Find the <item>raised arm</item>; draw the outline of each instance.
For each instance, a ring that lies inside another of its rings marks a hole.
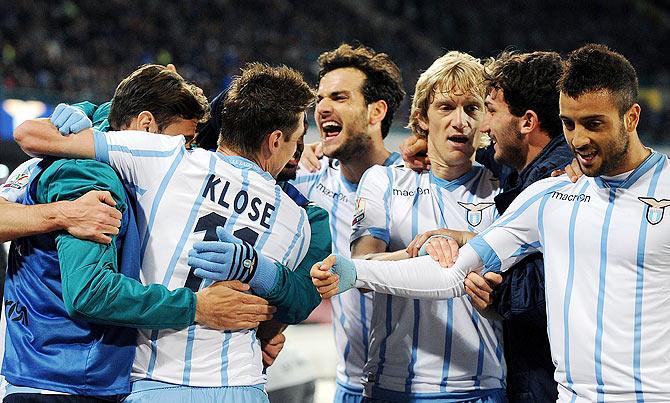
[[[83,130],[78,133],[67,136],[61,135],[57,127],[53,125],[49,119],[34,119],[26,121],[17,127],[14,132],[14,139],[25,152],[32,156],[53,156],[69,158],[95,158],[95,147],[94,142],[93,129],[87,129]]]

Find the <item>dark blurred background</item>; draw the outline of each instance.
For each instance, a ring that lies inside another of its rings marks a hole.
[[[200,85],[210,97],[225,88],[241,66],[250,61],[263,61],[273,64],[286,64],[302,71],[311,83],[316,84],[316,60],[319,54],[344,42],[359,42],[391,55],[402,70],[407,93],[411,94],[418,75],[436,58],[448,50],[466,51],[478,57],[490,57],[507,48],[523,51],[554,50],[563,54],[588,42],[604,43],[629,58],[638,71],[642,92],[643,115],[639,131],[647,144],[662,148],[670,146],[665,131],[670,123],[670,2],[641,0],[494,1],[342,0],[321,1],[293,0],[199,0],[175,2],[152,0],[138,1],[2,0],[0,11],[0,161],[12,168],[26,158],[11,141],[11,130],[24,119],[49,115],[55,104],[82,100],[104,101],[110,99],[118,82],[142,63],[174,63],[182,75]],[[406,121],[409,96],[396,120],[395,136],[399,136]]]

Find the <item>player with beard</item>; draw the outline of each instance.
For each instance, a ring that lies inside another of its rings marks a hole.
[[[343,257],[332,257],[311,272],[325,282],[318,282],[323,296],[355,286],[393,294],[416,297],[447,298],[464,295],[463,280],[470,271],[507,271],[527,255],[536,251],[544,252],[548,327],[552,358],[556,366],[555,377],[561,402],[612,401],[669,401],[670,363],[661,357],[670,356],[670,346],[665,341],[670,334],[666,286],[670,278],[667,264],[670,253],[670,221],[664,218],[664,211],[670,204],[670,164],[668,157],[644,146],[637,132],[641,109],[637,101],[639,90],[636,72],[628,60],[602,45],[587,45],[570,53],[559,83],[559,105],[564,135],[585,175],[573,183],[565,176],[538,181],[522,192],[497,222],[463,246],[454,265],[446,271],[427,258],[401,262],[352,261]],[[336,275],[326,272],[334,263]]]
[[[552,171],[569,163],[573,156],[561,133],[561,124],[558,114],[558,83],[562,69],[560,56],[554,52],[534,52],[522,54],[503,53],[488,68],[488,94],[486,98],[486,113],[480,129],[491,137],[493,145],[478,153],[477,160],[493,171],[500,180],[503,192],[495,197],[496,208],[502,214],[519,193],[536,181],[549,177]],[[476,307],[482,311],[492,305],[493,311],[503,318],[504,342],[508,373],[507,386],[508,398],[513,402],[531,401],[543,402],[556,400],[556,384],[553,378],[554,366],[551,359],[548,339],[546,333],[546,316],[544,290],[544,267],[542,253],[533,253],[520,262],[503,279],[491,272],[488,282],[476,273],[471,273],[466,281],[466,289]],[[426,237],[439,233],[448,234],[463,241],[470,239],[475,233],[465,236],[448,231],[431,231],[421,236],[413,245],[414,256]],[[405,150],[416,148],[421,144],[410,141],[405,144]],[[496,293],[490,292],[494,285]]]
[[[350,256],[350,236],[355,206],[355,196],[359,181],[366,170],[375,165],[391,165],[400,161],[400,154],[388,151],[382,142],[388,133],[393,117],[404,95],[400,70],[387,55],[362,46],[355,48],[345,43],[335,50],[323,53],[319,58],[320,72],[315,119],[320,132],[323,152],[326,157],[317,173],[298,172],[298,176],[293,183],[307,198],[329,212],[333,252]],[[361,381],[368,351],[368,334],[372,304],[371,293],[363,294],[356,290],[338,296],[333,301],[333,318],[338,356],[336,401],[354,402],[362,400],[363,387]]]

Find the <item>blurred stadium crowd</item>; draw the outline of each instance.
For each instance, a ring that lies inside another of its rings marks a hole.
[[[411,89],[421,71],[446,50],[459,49],[483,57],[493,56],[509,46],[519,50],[553,50],[564,53],[588,40],[606,44],[626,55],[637,68],[649,114],[641,130],[653,144],[662,141],[662,128],[667,127],[669,113],[670,63],[663,55],[670,53],[670,43],[661,39],[670,37],[670,7],[667,3],[644,0],[530,2],[522,0],[470,2],[466,1],[340,0],[321,2],[305,0],[200,0],[167,4],[159,0],[90,2],[73,0],[17,0],[8,5],[13,12],[0,13],[0,69],[2,76],[0,91],[5,97],[28,98],[37,90],[41,99],[51,101],[88,99],[102,101],[110,98],[117,83],[137,66],[146,63],[175,63],[181,74],[200,85],[207,94],[214,94],[227,87],[233,75],[248,61],[264,61],[274,64],[283,63],[302,71],[310,83],[316,82],[316,58],[323,51],[343,42],[357,41],[390,54],[402,69],[406,89]]]

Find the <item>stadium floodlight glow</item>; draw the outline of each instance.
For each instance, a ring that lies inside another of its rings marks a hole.
[[[12,125],[13,129],[28,119],[33,119],[42,116],[47,110],[47,105],[43,102],[35,100],[29,100],[7,99],[2,104],[3,110],[12,117]]]

